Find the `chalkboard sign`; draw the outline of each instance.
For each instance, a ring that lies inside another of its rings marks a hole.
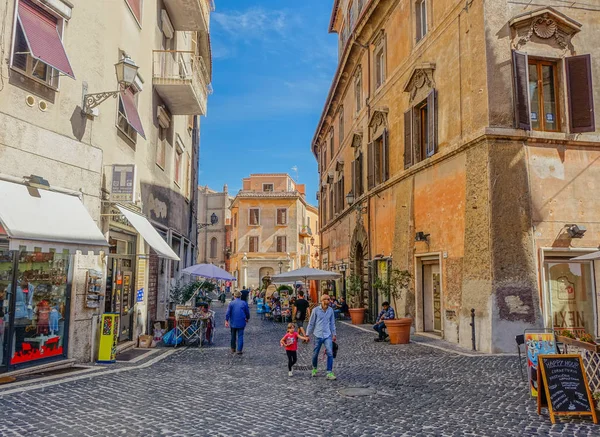
[[[591,415],[594,423],[598,423],[596,414],[581,356],[576,353],[571,355],[538,355],[538,414],[541,414],[541,408],[547,407],[549,411],[551,422],[555,424],[555,415]]]

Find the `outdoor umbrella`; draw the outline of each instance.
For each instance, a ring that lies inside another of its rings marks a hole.
[[[304,281],[306,287],[307,280],[335,280],[341,278],[343,274],[322,270],[306,267],[302,267],[302,268],[288,272],[281,273],[273,276],[271,281],[274,283],[292,283],[298,281]]]
[[[199,264],[185,268],[182,272],[193,276],[197,276],[209,279],[227,280],[232,281],[236,281],[236,278],[230,274],[226,271],[212,264]]]

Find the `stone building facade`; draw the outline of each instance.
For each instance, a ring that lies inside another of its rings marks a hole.
[[[119,312],[120,318],[118,341],[133,342],[155,321],[166,320],[170,287],[185,266],[195,263],[197,238],[197,180],[200,116],[205,114],[211,79],[209,20],[214,3],[210,0],[126,0],[98,3],[81,0],[8,0],[0,5],[0,141],[0,180],[19,186],[31,189],[42,202],[54,192],[78,198],[106,242],[101,250],[63,236],[57,241],[48,225],[55,214],[71,215],[71,211],[60,211],[60,203],[45,211],[28,210],[29,215],[42,217],[32,228],[32,251],[53,254],[70,247],[71,253],[66,260],[49,261],[65,268],[65,297],[55,305],[60,315],[62,356],[86,362],[95,358],[98,323],[103,312]],[[4,278],[0,292],[6,307],[5,320],[16,327],[14,335],[5,334],[0,340],[6,356],[20,351],[22,341],[9,299],[13,279]],[[29,246],[18,247],[14,225],[0,224],[2,263],[15,256],[25,259]],[[43,307],[40,296],[53,296],[32,279],[35,294],[31,328],[45,318],[38,316],[53,307]],[[138,73],[118,84],[115,65],[126,66],[134,63]],[[16,275],[38,277],[35,263]],[[21,201],[33,203],[31,193],[9,207],[18,208]],[[42,347],[48,338],[28,344],[28,348]],[[6,361],[0,364],[0,372],[14,366]],[[8,218],[0,213],[0,223]],[[23,286],[16,284],[18,294]]]
[[[230,208],[233,198],[229,194],[227,185],[224,185],[222,193],[212,190],[207,186],[203,186],[199,187],[199,196],[198,221],[201,227],[198,234],[198,263],[207,263],[214,264],[224,269],[228,270],[229,266],[229,259],[231,250],[228,232],[231,225],[231,212]],[[210,224],[212,214],[215,214],[218,221],[215,225]]]
[[[385,280],[391,269],[407,270],[413,277],[413,288],[397,302],[397,314],[413,316],[417,331],[430,333],[466,347],[471,347],[471,309],[475,310],[475,341],[478,349],[489,352],[513,351],[515,337],[526,329],[546,327],[600,336],[594,263],[573,258],[597,250],[600,240],[597,218],[600,208],[592,193],[598,183],[599,131],[594,102],[600,102],[600,89],[591,85],[600,81],[600,50],[595,43],[600,33],[600,8],[585,2],[544,1],[529,5],[501,0],[464,1],[452,0],[335,0],[330,31],[339,34],[339,64],[311,147],[319,162],[321,259],[330,263],[348,261],[350,272],[362,280],[365,305],[371,320],[386,297],[372,286],[378,276]]]
[[[232,222],[231,235],[231,272],[238,280],[236,285],[257,288],[261,286],[264,277],[310,265],[315,253],[314,247],[319,244],[312,231],[318,225],[316,208],[306,202],[304,185],[296,183],[288,174],[253,174],[243,180],[243,188],[238,192],[231,205],[231,218]]]

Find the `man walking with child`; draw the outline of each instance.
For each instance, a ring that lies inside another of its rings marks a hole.
[[[327,373],[326,377],[329,381],[337,379],[333,372],[333,364],[334,360],[333,353],[333,343],[337,339],[334,313],[333,309],[329,306],[330,298],[326,293],[321,298],[321,305],[312,310],[306,332],[307,338],[314,332],[315,340],[315,344],[312,362],[312,378],[317,376],[318,357],[322,346],[325,345],[327,360]]]

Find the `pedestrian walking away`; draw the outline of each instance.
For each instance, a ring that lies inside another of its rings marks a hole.
[[[318,357],[321,347],[325,344],[327,359],[327,373],[326,377],[329,381],[337,379],[333,372],[333,364],[334,360],[333,353],[333,344],[337,339],[334,313],[333,309],[329,306],[330,299],[328,295],[324,294],[321,298],[321,305],[312,310],[306,334],[309,338],[312,332],[315,337],[315,344],[312,361],[312,376],[316,377],[318,373]]]
[[[228,306],[225,318],[225,327],[231,329],[231,352],[241,355],[243,352],[244,330],[250,317],[250,312],[247,302],[241,300],[241,291],[234,291],[234,299]]]
[[[295,318],[299,333],[303,335],[307,335],[306,334],[303,327],[306,319],[307,311],[309,307],[309,303],[304,297],[304,291],[300,290],[298,293],[298,298],[293,305],[296,307],[296,313]]]
[[[287,332],[284,336],[280,341],[280,345],[285,348],[288,359],[288,376],[293,376],[293,367],[297,361],[298,337],[306,341],[309,341],[309,338],[299,334],[296,330],[296,325],[293,323],[289,323],[287,327]]]

